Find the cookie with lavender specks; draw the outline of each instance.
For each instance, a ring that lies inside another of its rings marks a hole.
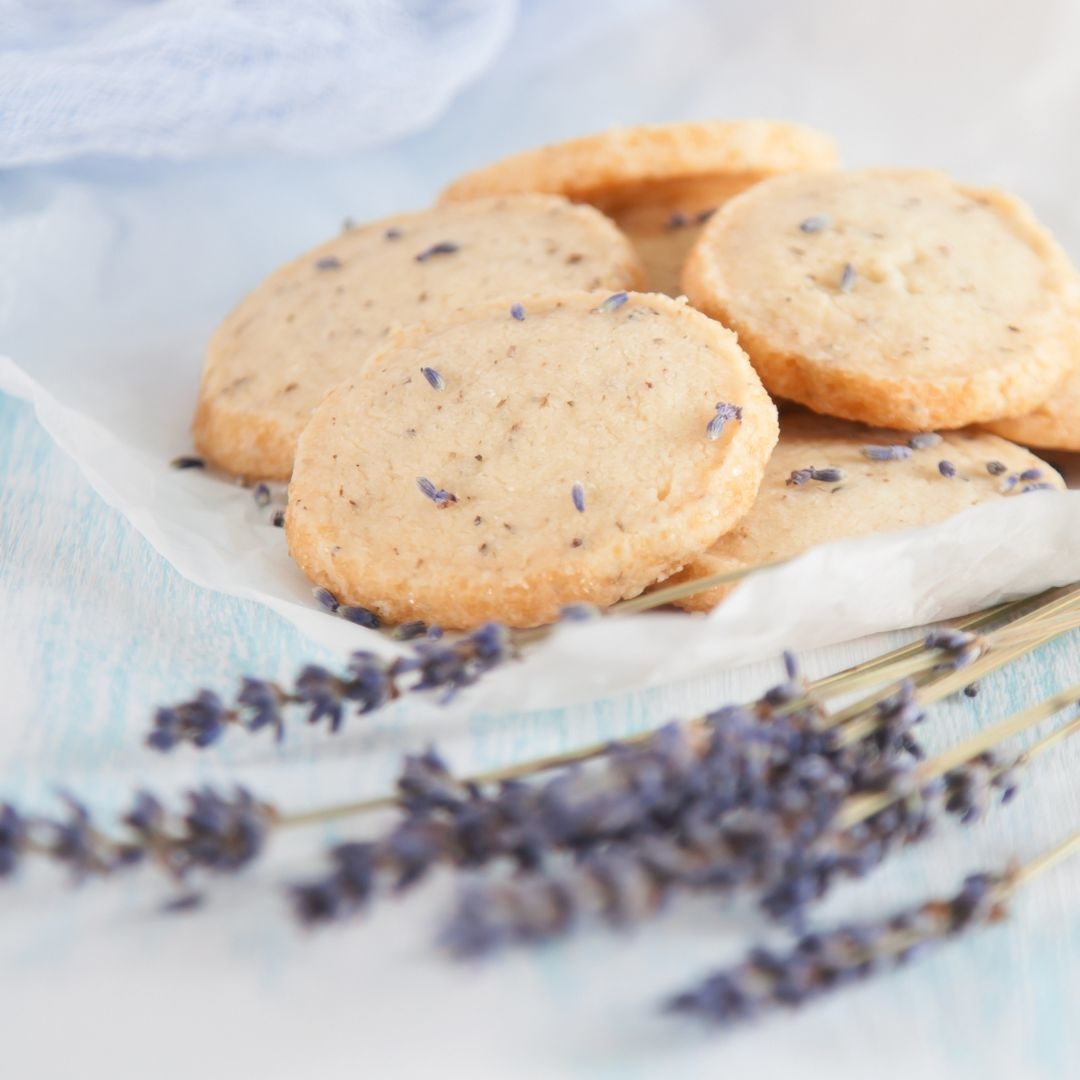
[[[523,195],[481,199],[390,218],[352,228],[275,272],[242,301],[216,332],[208,348],[193,430],[198,451],[215,466],[249,479],[288,480],[296,443],[312,409],[332,387],[351,374],[403,326],[440,319],[485,300],[506,296],[508,303],[539,293],[575,288],[620,289],[641,285],[643,272],[631,245],[610,221],[595,210],[552,195]]]
[[[607,213],[633,240],[646,266],[650,287],[674,296],[680,292],[679,276],[684,259],[699,232],[705,216],[732,196],[764,178],[789,171],[832,168],[838,159],[833,141],[821,132],[793,123],[765,120],[690,122],[620,128],[519,153],[462,176],[443,191],[443,202],[497,193],[539,191],[559,193],[580,202],[588,202]]]
[[[770,392],[799,402],[825,414],[902,429],[952,428],[1029,412],[1047,398],[1073,364],[1072,317],[1080,290],[1077,274],[1058,245],[1022,202],[998,190],[966,187],[937,172],[895,169],[795,174],[769,179],[730,200],[711,220],[687,260],[682,283],[692,303],[735,330]]]
[[[511,310],[503,303],[485,305],[439,326],[413,328],[330,393],[315,410],[301,437],[289,491],[286,530],[290,553],[309,577],[344,602],[362,605],[391,623],[416,619],[459,629],[491,619],[522,627],[554,620],[563,605],[581,600],[603,606],[633,595],[682,567],[745,514],[753,501],[777,432],[776,411],[731,333],[685,304],[656,294],[567,292],[525,302]]]
[[[1059,490],[1065,485],[1054,469],[1024,449],[994,435],[971,430],[916,434],[872,428],[806,412],[789,412],[780,417],[781,434],[753,508],[742,521],[684,569],[673,581],[691,580],[788,558],[821,543],[935,523],[977,503],[1003,498],[1017,498],[1045,483]],[[729,584],[676,601],[685,610],[713,609],[737,584]]]
[[[1053,450],[1080,451],[1080,366],[1077,366],[1056,388],[1050,398],[1032,412],[1015,418],[990,422],[983,426],[988,430],[1024,445]]]

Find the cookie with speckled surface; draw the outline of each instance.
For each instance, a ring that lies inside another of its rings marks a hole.
[[[1018,498],[1043,483],[1062,489],[1065,483],[1051,467],[1024,449],[998,437],[970,430],[920,435],[872,428],[801,411],[781,415],[781,434],[752,510],[734,529],[726,533],[673,580],[690,580],[788,558],[821,543],[934,523],[978,503],[1003,498]],[[710,610],[737,585],[731,583],[676,602],[688,610]]]
[[[991,422],[985,425],[987,430],[1025,445],[1049,450],[1080,451],[1080,367],[1076,367],[1055,389],[1049,398],[1032,412],[1016,418]]]
[[[770,392],[802,403],[821,413],[902,429],[950,428],[1029,412],[1046,399],[1073,364],[1071,315],[1078,298],[1078,278],[1065,255],[1024,204],[999,190],[968,188],[939,173],[899,169],[794,174],[769,179],[730,200],[711,220],[687,260],[682,283],[692,303],[734,329]]]
[[[674,297],[682,294],[681,275],[686,259],[708,220],[722,203],[768,175],[761,173],[729,173],[628,185],[591,201],[612,218],[634,245],[642,261],[650,288]]]
[[[539,293],[570,289],[622,289],[642,284],[642,268],[629,242],[603,214],[552,195],[522,195],[482,199],[389,218],[347,231],[274,273],[239,304],[216,332],[208,349],[193,429],[197,449],[214,465],[250,479],[288,480],[296,443],[311,411],[329,389],[357,370],[371,353],[385,346],[399,329],[423,321],[436,321],[486,300],[506,296],[508,303]]]
[[[512,312],[502,303],[483,306],[446,325],[409,331],[319,404],[301,437],[289,492],[286,531],[290,553],[308,576],[343,601],[372,609],[389,622],[416,619],[460,629],[492,618],[521,627],[553,620],[566,603],[581,601],[607,606],[676,571],[736,523],[752,503],[777,433],[776,411],[732,333],[684,304],[656,294],[570,292],[537,299]]]
[[[681,291],[680,274],[684,259],[700,230],[702,216],[760,179],[789,171],[832,168],[837,162],[836,147],[829,137],[813,129],[786,122],[762,120],[692,122],[620,128],[519,153],[460,177],[444,190],[442,201],[508,192],[541,191],[558,193],[602,209],[631,237],[645,264],[650,288],[675,296]]]

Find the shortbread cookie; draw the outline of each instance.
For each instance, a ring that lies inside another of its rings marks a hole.
[[[457,629],[492,619],[523,627],[553,620],[563,605],[579,600],[604,605],[632,596],[683,566],[748,512],[777,435],[776,411],[732,333],[684,304],[658,295],[568,292],[514,305],[491,303],[440,326],[408,330],[318,405],[301,437],[289,492],[286,530],[290,553],[309,577],[346,603],[363,605],[390,621],[419,619]]]
[[[988,430],[1025,445],[1048,449],[1080,451],[1080,367],[1075,367],[1062,383],[1058,385],[1047,401],[1030,413],[1013,419],[995,421],[985,425]]]
[[[640,264],[626,238],[602,214],[551,195],[525,195],[478,200],[395,217],[351,229],[277,271],[244,299],[219,328],[209,346],[194,426],[196,446],[209,461],[225,470],[252,479],[287,480],[297,440],[312,409],[329,389],[356,371],[370,353],[384,346],[398,329],[422,321],[437,321],[464,307],[505,295],[521,299],[533,294],[570,289],[617,289],[639,286],[643,280]]]
[[[867,427],[803,412],[781,415],[781,437],[769,463],[759,494],[751,512],[673,580],[690,580],[788,558],[820,543],[934,523],[977,503],[1006,497],[1016,498],[1043,485],[1064,488],[1062,479],[1050,466],[1022,448],[993,435],[968,431],[916,435]],[[676,602],[690,610],[709,610],[736,586],[728,584]]]
[[[598,134],[525,151],[461,176],[443,191],[442,201],[453,201],[485,195],[538,191],[557,193],[581,202],[617,197],[618,191],[631,185],[717,174],[770,174],[796,169],[825,168],[835,163],[835,146],[828,136],[800,125],[766,120],[692,122],[611,129]]]
[[[733,195],[766,177],[794,170],[830,168],[836,164],[836,149],[831,139],[818,131],[787,122],[756,120],[681,123],[617,129],[519,153],[458,178],[443,192],[444,201],[508,192],[539,191],[558,193],[599,207],[630,235],[646,265],[650,287],[676,296],[680,290],[679,277],[684,257],[699,233],[702,218]]]
[[[737,173],[724,175],[718,174],[626,186],[593,202],[617,223],[620,229],[633,243],[642,261],[650,288],[674,297],[682,294],[681,275],[686,258],[710,217],[727,200],[763,178],[764,174]]]
[[[997,190],[967,188],[936,172],[903,170],[871,170],[858,172],[802,173],[769,179],[730,200],[712,219],[687,260],[682,283],[692,303],[734,329],[771,393],[804,403],[819,412],[901,429],[952,428],[1032,411],[1051,393],[1073,363],[1070,307],[1075,307],[1079,280],[1062,251],[1021,202]]]

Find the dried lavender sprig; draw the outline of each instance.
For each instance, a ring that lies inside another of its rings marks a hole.
[[[1007,804],[1016,793],[1018,769],[1034,756],[1080,730],[1080,717],[1042,738],[1017,759],[1000,761],[986,750],[987,739],[978,737],[916,771],[906,767],[898,752],[920,753],[907,742],[911,726],[922,719],[910,695],[900,696],[881,710],[885,721],[872,738],[881,756],[857,757],[836,770],[828,758],[795,756],[798,777],[812,782],[789,787],[781,773],[768,778],[769,796],[733,807],[736,817],[716,816],[716,806],[691,806],[674,833],[644,834],[636,844],[607,848],[607,855],[618,859],[620,880],[631,881],[637,919],[656,911],[673,891],[689,888],[728,891],[749,886],[758,890],[761,906],[770,916],[801,925],[808,904],[822,897],[838,877],[866,875],[897,847],[925,840],[944,813],[967,825],[983,817],[995,797]],[[571,870],[539,870],[507,882],[475,883],[463,895],[444,939],[457,952],[544,939],[564,933],[587,915],[621,919],[632,906],[625,898],[613,907],[610,894],[610,868],[605,862],[603,883],[597,885],[595,861],[589,859]],[[997,742],[1062,707],[1062,695],[1057,695],[997,726]],[[858,792],[881,788],[880,800],[872,814],[851,814],[861,801]],[[888,720],[903,717],[902,727],[890,730]]]
[[[245,678],[236,699],[228,705],[213,691],[201,690],[194,699],[158,709],[146,741],[153,750],[169,751],[184,742],[202,748],[216,743],[230,726],[248,731],[273,730],[280,741],[284,734],[287,714],[305,714],[309,725],[325,721],[331,732],[339,731],[347,714],[366,715],[406,694],[436,692],[443,703],[494,668],[518,656],[517,648],[507,628],[490,622],[455,642],[428,639],[413,643],[410,656],[389,660],[367,651],[353,652],[346,672],[338,675],[319,665],[307,664],[299,673],[291,689],[271,680]]]
[[[1014,876],[1006,874],[981,873],[967,877],[958,892],[946,900],[932,900],[877,922],[844,925],[830,931],[804,934],[791,950],[781,953],[759,948],[752,950],[741,964],[717,972],[689,990],[677,994],[665,1003],[665,1011],[691,1016],[726,1029],[779,1009],[797,1008],[825,994],[899,966],[967,930],[1005,918],[1005,901],[1014,886]]]
[[[839,878],[867,875],[897,848],[926,840],[945,813],[968,825],[984,816],[996,791],[1006,803],[1016,790],[1013,766],[996,768],[982,757],[950,773],[946,782],[928,785],[909,795],[904,760],[891,753],[836,767],[818,755],[796,755],[790,764],[796,782],[773,776],[760,806],[753,799],[718,816],[709,805],[695,805],[674,830],[644,833],[633,841],[593,847],[574,866],[540,866],[507,880],[473,881],[463,892],[442,936],[443,943],[460,955],[560,936],[589,918],[613,923],[648,918],[678,892],[704,890],[725,895],[750,889],[767,915],[801,928],[809,905],[823,898]],[[878,786],[904,794],[901,801],[845,832],[835,829],[838,811],[851,800],[844,794],[853,785]]]
[[[1080,701],[1080,682],[994,724],[983,729],[974,736],[921,765],[917,771],[917,783],[931,783],[980,754],[1033,725]],[[841,813],[838,822],[839,827],[847,828],[871,817],[894,801],[895,796],[888,794],[873,796],[860,796],[847,805]]]
[[[694,756],[694,736],[672,725],[658,733],[644,753],[629,747],[615,756],[607,772],[620,780],[617,789],[574,786],[581,774],[575,769],[547,786],[505,785],[492,797],[483,797],[474,782],[456,780],[434,753],[407,759],[400,779],[398,804],[408,812],[406,818],[378,843],[346,845],[333,853],[335,867],[329,878],[308,884],[295,894],[298,913],[312,921],[365,906],[373,891],[358,889],[359,859],[396,891],[420,881],[437,861],[463,866],[481,865],[496,857],[511,857],[521,867],[536,867],[547,848],[592,854],[635,837],[650,851],[653,863],[666,850],[668,862],[677,854],[667,837],[676,821],[696,823],[696,845],[702,847],[703,812],[713,815],[731,808],[740,771],[727,769],[732,744],[704,770]],[[177,880],[197,868],[225,871],[241,868],[257,856],[270,829],[320,822],[350,814],[371,804],[347,804],[304,814],[284,814],[240,788],[231,799],[207,789],[189,793],[190,809],[177,830],[156,798],[141,792],[123,822],[137,837],[113,841],[92,825],[86,808],[70,797],[68,819],[42,825],[32,834],[28,819],[11,806],[0,806],[0,876],[12,872],[25,854],[45,854],[76,869],[80,876],[108,874],[141,861],[149,854]],[[788,724],[758,730],[761,716],[753,720],[754,742],[773,754],[790,750],[797,731]],[[982,754],[983,782],[1002,789],[1006,802],[1015,786],[1014,765],[996,766]],[[737,740],[750,715],[736,706],[713,715],[718,734]],[[984,809],[988,799],[971,797],[971,782],[955,768],[940,788],[945,798],[954,793]],[[759,809],[769,803],[792,809],[790,784],[771,785],[748,801]],[[1023,755],[1020,764],[1080,729],[1080,718],[1041,739]],[[799,752],[828,744],[828,734],[803,733],[794,740]],[[682,885],[699,886],[716,877],[716,867],[698,867]],[[817,783],[821,765],[803,765],[798,781]],[[967,822],[976,815],[957,802],[947,808]],[[764,782],[761,773],[753,772],[741,798]],[[768,701],[791,696],[774,690],[761,699],[764,707],[780,709]],[[893,816],[877,817],[911,829],[910,819]],[[896,737],[882,732],[875,738],[879,749]],[[671,774],[658,788],[657,766]],[[748,837],[745,824],[734,833],[745,843]],[[546,807],[542,829],[534,807]],[[39,835],[42,827],[52,829],[48,844]],[[338,901],[327,909],[328,898],[336,889]],[[891,753],[908,749],[898,740]],[[798,676],[788,657],[789,675]]]
[[[164,870],[173,882],[186,882],[196,870],[222,874],[239,870],[258,857],[277,815],[272,806],[255,798],[245,787],[238,786],[229,794],[205,786],[185,793],[186,808],[180,813],[169,813],[162,801],[148,791],[137,792],[129,809],[120,817],[124,835],[109,834],[98,827],[86,805],[68,793],[60,793],[65,812],[60,815],[29,815],[9,803],[0,804],[0,878],[14,875],[28,856],[43,858],[68,869],[76,883],[91,877],[108,877],[135,866],[150,863]]]

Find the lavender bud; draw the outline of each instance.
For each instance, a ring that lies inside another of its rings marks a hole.
[[[715,408],[715,414],[709,422],[706,428],[706,439],[714,442],[720,438],[728,422],[742,420],[742,407],[724,402],[718,402]]]
[[[339,607],[339,602],[329,590],[321,586],[316,586],[311,592],[318,603],[331,612],[336,612]]]
[[[429,367],[422,367],[420,370],[425,379],[433,389],[442,391],[445,387],[445,381],[439,372]]]
[[[609,313],[614,311],[623,306],[629,300],[629,292],[622,291],[613,294],[599,304],[595,311],[602,313]]]
[[[939,444],[942,442],[942,436],[935,432],[927,432],[914,435],[908,439],[908,446],[914,450],[920,450],[930,448]]]
[[[806,234],[814,234],[823,231],[831,225],[831,219],[828,215],[820,214],[803,220],[799,225],[799,229]]]
[[[444,241],[432,245],[415,256],[415,261],[420,262],[425,262],[435,256],[446,255],[454,253],[460,250],[459,245],[453,242],[448,241]]]
[[[910,458],[912,452],[910,447],[897,444],[884,446],[869,445],[861,447],[861,454],[870,460],[882,462],[891,461],[899,461]]]

